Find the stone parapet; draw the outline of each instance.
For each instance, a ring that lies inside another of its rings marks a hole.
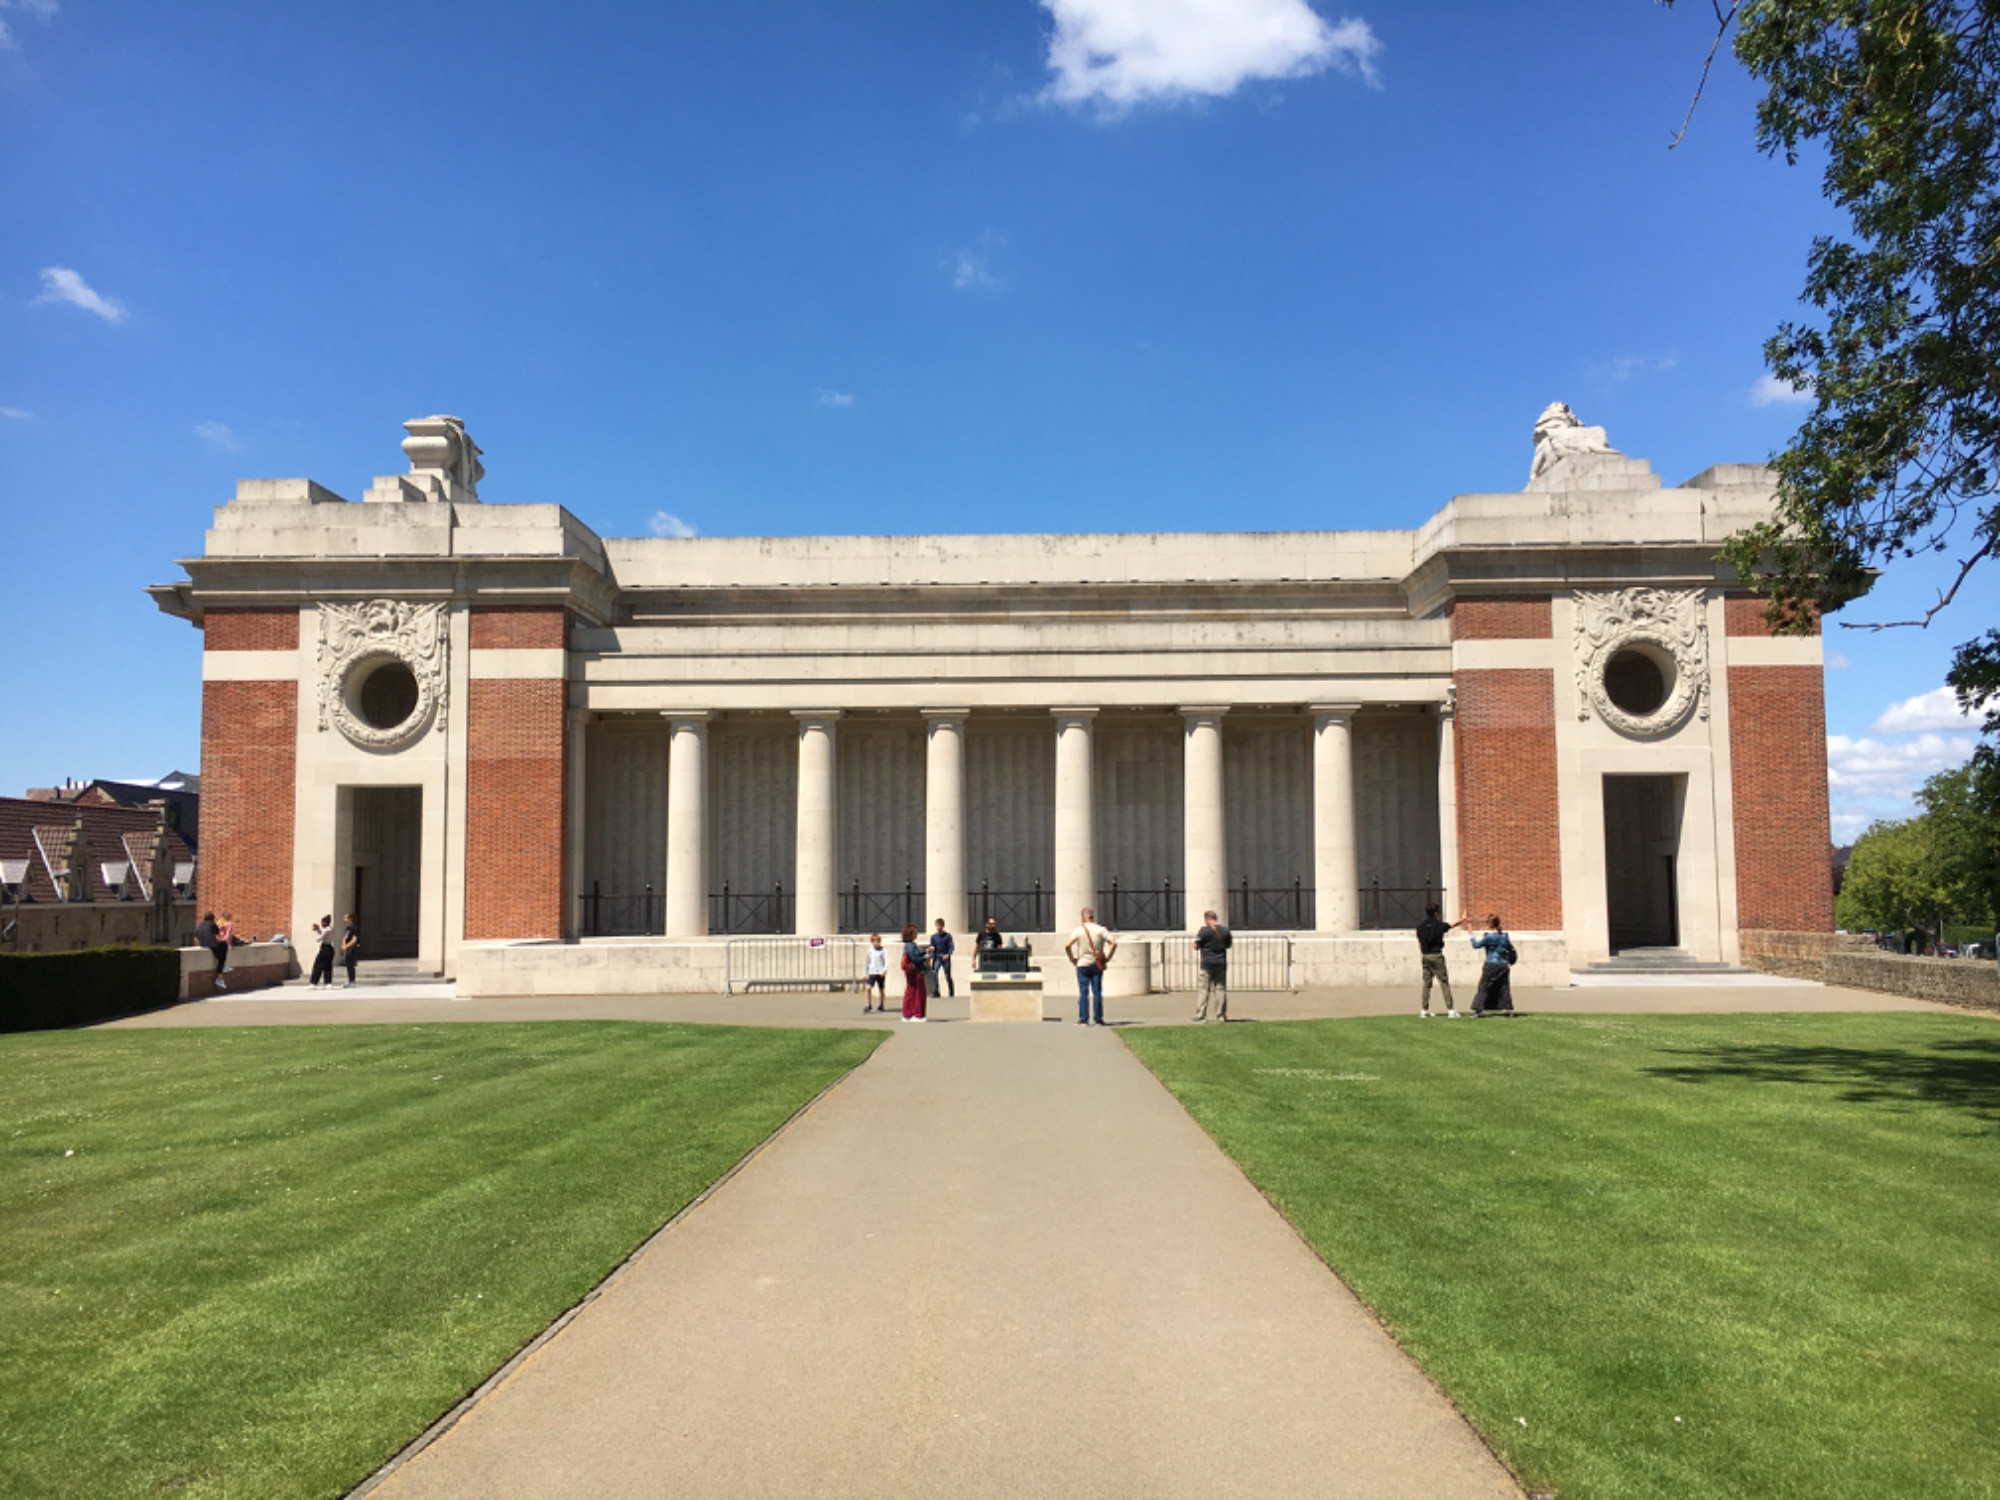
[[[287,943],[249,943],[231,949],[225,989],[216,985],[217,973],[212,953],[204,947],[183,947],[180,951],[180,999],[199,1000],[279,985],[301,973],[293,948]]]
[[[1767,973],[1818,981],[1825,978],[1825,961],[1829,954],[1842,951],[1875,952],[1872,941],[1863,935],[1827,932],[1801,932],[1760,929],[1744,929],[1739,932],[1740,961],[1745,965]]]
[[[1891,954],[1877,950],[1857,951],[1843,949],[1828,953],[1824,961],[1824,979],[1827,984],[1876,991],[1979,1010],[2000,1011],[2000,968],[1984,960],[1953,959]]]
[[[1301,936],[1292,940],[1292,969],[1295,988],[1358,987],[1421,987],[1422,979],[1420,952],[1414,934],[1404,931],[1363,931],[1343,934]],[[1510,978],[1513,987],[1569,988],[1570,947],[1560,932],[1522,933],[1511,933],[1519,958]],[[1484,960],[1462,933],[1452,933],[1445,943],[1447,967],[1460,1007],[1469,1006]],[[1433,997],[1433,1006],[1442,1006],[1441,997]]]

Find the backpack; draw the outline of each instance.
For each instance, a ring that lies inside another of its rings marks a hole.
[[[1499,956],[1502,962],[1510,967],[1516,964],[1518,960],[1518,954],[1509,937],[1502,945]]]

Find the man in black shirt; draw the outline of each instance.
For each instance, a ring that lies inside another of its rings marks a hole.
[[[1415,934],[1419,943],[1423,977],[1420,1018],[1430,1018],[1430,998],[1433,982],[1441,986],[1448,1018],[1458,1018],[1451,989],[1444,952],[1444,940],[1449,931],[1463,924],[1463,918],[1448,925],[1442,922],[1439,906],[1433,905],[1426,908],[1426,918],[1416,926]]]
[[[1227,954],[1234,941],[1228,927],[1219,920],[1214,910],[1204,912],[1205,924],[1196,935],[1193,945],[1199,953],[1201,970],[1199,1007],[1193,1019],[1198,1023],[1206,1021],[1212,998],[1215,1006],[1215,1019],[1219,1022],[1227,1022]]]

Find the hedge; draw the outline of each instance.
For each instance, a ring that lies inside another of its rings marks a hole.
[[[123,946],[44,953],[0,953],[0,1032],[18,1032],[78,1026],[173,1004],[178,1000],[181,959],[176,948]]]

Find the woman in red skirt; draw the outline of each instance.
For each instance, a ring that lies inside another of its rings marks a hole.
[[[903,946],[902,964],[905,986],[902,1009],[902,1020],[907,1021],[927,1021],[927,986],[924,967],[925,954],[917,942],[917,931],[914,925],[906,925],[900,934]]]

